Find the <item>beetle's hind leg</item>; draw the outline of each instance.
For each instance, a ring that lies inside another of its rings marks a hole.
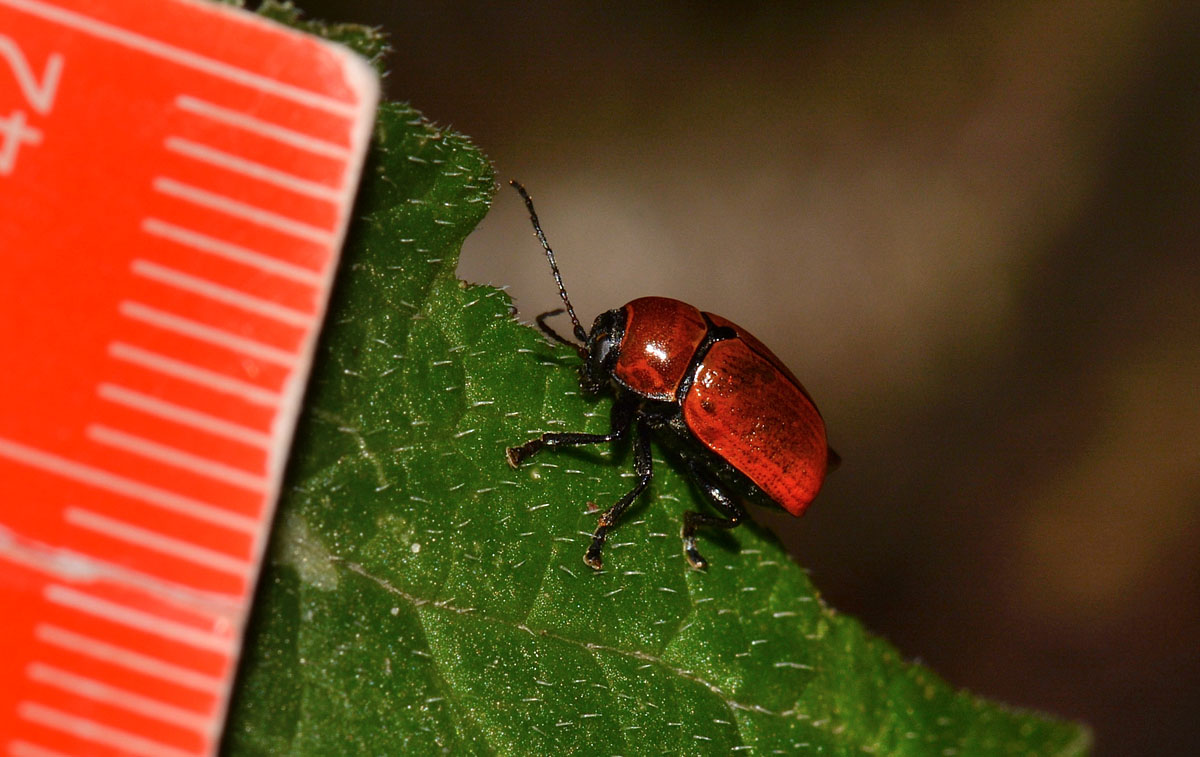
[[[650,445],[649,435],[644,425],[640,421],[636,428],[634,443],[635,472],[639,479],[632,489],[600,516],[598,525],[593,535],[592,543],[585,554],[584,561],[592,568],[598,570],[602,568],[602,557],[601,552],[609,530],[613,527],[624,512],[641,493],[648,487],[653,477],[653,464]]]
[[[691,566],[699,571],[708,568],[708,562],[701,556],[696,547],[695,531],[697,527],[706,526],[727,529],[731,529],[739,525],[746,517],[746,510],[691,459],[685,462],[694,480],[702,492],[713,506],[726,517],[722,518],[711,514],[685,511],[681,533],[684,553]]]

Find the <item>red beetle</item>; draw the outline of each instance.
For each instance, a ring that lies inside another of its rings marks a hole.
[[[518,182],[511,181],[528,208],[534,229],[547,255],[578,344],[564,338],[547,325],[544,319],[564,312],[560,309],[537,316],[538,326],[552,338],[575,349],[583,360],[580,381],[583,392],[591,397],[609,389],[616,395],[609,434],[551,432],[505,451],[513,468],[545,447],[597,444],[624,439],[632,429],[637,484],[602,515],[583,560],[594,569],[602,568],[601,550],[609,531],[652,479],[651,433],[677,453],[704,495],[722,516],[685,511],[682,532],[684,554],[696,570],[708,567],[696,548],[695,529],[701,525],[731,529],[747,516],[738,496],[778,506],[799,517],[819,492],[826,473],[840,462],[827,443],[824,422],[811,397],[789,369],[753,335],[727,319],[671,298],[643,297],[597,316],[589,334],[581,327],[566,292],[553,253],[542,230],[530,196]]]

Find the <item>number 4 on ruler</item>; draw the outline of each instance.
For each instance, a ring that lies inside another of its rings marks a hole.
[[[4,35],[0,35],[0,55],[8,65],[26,103],[37,113],[44,116],[50,113],[61,76],[64,60],[60,53],[51,53],[46,61],[40,80],[36,76],[25,54],[15,41]],[[41,143],[41,130],[27,124],[27,117],[24,109],[16,109],[6,117],[0,117],[0,175],[9,175],[14,170],[19,149],[23,144],[36,145]]]

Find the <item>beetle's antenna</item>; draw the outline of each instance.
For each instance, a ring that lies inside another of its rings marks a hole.
[[[523,199],[529,212],[531,221],[537,237],[545,251],[551,266],[552,272],[568,314],[573,324],[573,334],[582,344],[587,342],[587,334],[581,325],[575,313],[566,291],[552,250],[541,227],[531,198],[522,185],[515,180],[510,180],[510,184],[516,189]]]

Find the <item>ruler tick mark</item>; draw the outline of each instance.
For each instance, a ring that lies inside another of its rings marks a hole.
[[[122,300],[118,306],[118,312],[123,316],[255,358],[289,368],[293,367],[296,357],[292,352],[226,331],[222,329],[130,300]]]
[[[139,365],[144,368],[190,382],[221,393],[232,394],[254,404],[275,408],[282,399],[278,393],[250,383],[173,358],[121,342],[114,342],[109,345],[108,352],[114,358]]]
[[[136,755],[147,757],[196,757],[197,753],[183,750],[104,724],[30,701],[21,701],[17,707],[17,713],[23,719],[72,735],[79,739],[101,744]]]
[[[167,177],[159,176],[152,181],[152,188],[159,193],[276,231],[322,246],[331,246],[334,241],[333,232],[257,206]]]
[[[98,701],[197,733],[203,734],[208,726],[207,714],[194,712],[140,695],[133,692],[63,670],[35,660],[26,667],[26,675],[32,681],[67,691],[79,696]]]
[[[128,669],[149,676],[217,697],[223,693],[223,684],[220,679],[122,647],[49,624],[39,623],[34,630],[35,637],[38,641]]]
[[[256,117],[242,111],[224,107],[190,95],[178,95],[175,100],[175,105],[181,110],[291,146],[319,156],[328,157],[344,161],[350,157],[351,152],[347,147],[302,133]]]
[[[151,634],[182,643],[195,648],[227,655],[234,645],[234,639],[220,636],[186,624],[170,620],[146,611],[139,610],[74,589],[56,584],[48,584],[43,591],[44,597],[49,602]]]
[[[87,437],[98,443],[103,444],[168,465],[186,470],[237,487],[259,493],[265,493],[268,482],[260,475],[168,445],[100,424],[89,424],[85,431]]]
[[[41,18],[104,40],[247,87],[288,100],[296,104],[348,118],[358,115],[358,106],[312,91],[301,88],[239,67],[84,15],[35,0],[3,0],[4,4]]]
[[[45,748],[25,741],[15,740],[8,743],[8,752],[9,757],[70,757],[72,756],[61,752]]]
[[[343,190],[314,181],[199,143],[184,138],[172,136],[165,140],[166,149],[200,162],[209,164],[301,195],[334,203],[340,200]]]
[[[205,548],[184,540],[175,538],[77,507],[68,507],[64,512],[64,520],[68,523],[138,546],[162,553],[208,568],[228,574],[245,578],[249,575],[251,563],[218,551]]]
[[[238,532],[252,534],[257,532],[257,519],[236,513],[210,504],[98,468],[2,438],[0,438],[0,456],[46,472],[120,495]]]
[[[323,280],[322,275],[318,272],[220,239],[155,218],[145,218],[140,226],[144,232],[208,254],[214,255],[274,275],[314,287],[319,286]]]
[[[271,440],[269,434],[190,408],[179,405],[111,383],[101,383],[97,388],[98,395],[103,399],[170,421],[265,450],[270,450]]]
[[[313,314],[293,309],[270,300],[254,296],[233,288],[144,259],[134,259],[130,269],[137,275],[188,292],[294,327],[304,327],[312,321]]]

